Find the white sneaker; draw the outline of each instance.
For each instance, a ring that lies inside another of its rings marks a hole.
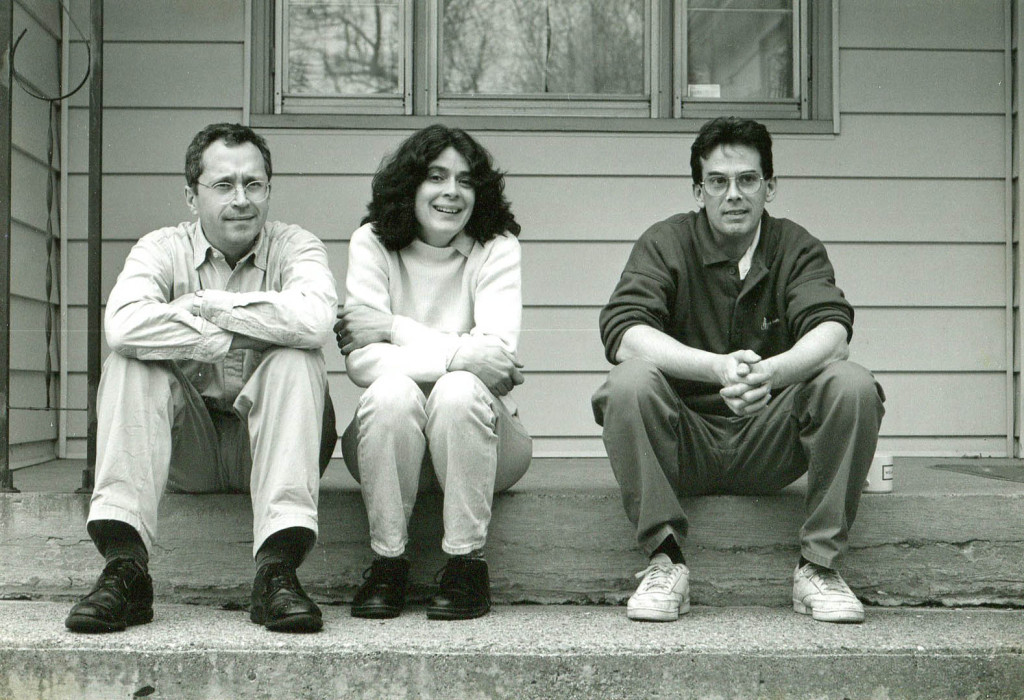
[[[801,614],[811,614],[814,620],[842,623],[858,623],[863,622],[865,615],[863,606],[840,575],[834,570],[819,566],[812,563],[808,563],[794,571],[793,590],[793,610]]]
[[[688,612],[690,607],[688,578],[689,572],[685,564],[674,564],[667,555],[660,553],[652,558],[648,567],[635,575],[642,580],[634,594],[628,600],[627,613],[628,619],[646,621],[676,621],[680,615]]]

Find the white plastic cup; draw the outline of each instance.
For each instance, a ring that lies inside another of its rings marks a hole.
[[[870,493],[890,493],[893,489],[893,481],[894,471],[892,454],[876,453],[873,458],[872,462],[863,487],[863,492]]]

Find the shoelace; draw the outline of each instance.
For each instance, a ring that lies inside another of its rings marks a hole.
[[[848,587],[836,571],[830,569],[820,568],[812,568],[810,577],[813,582],[825,591],[840,594],[848,594],[852,595]]]
[[[444,591],[464,593],[462,594],[473,594],[473,587],[469,584],[464,567],[450,561],[435,573],[434,581],[439,585],[439,590]]]
[[[136,575],[135,568],[128,561],[116,560],[111,564],[104,568],[99,582],[96,589],[110,585],[124,592],[128,590],[131,581],[135,579]]]
[[[672,576],[674,572],[675,565],[657,564],[651,564],[646,568],[634,575],[638,579],[643,579],[640,588],[644,591],[649,591],[653,590],[663,592],[667,592],[671,590],[672,584]]]
[[[268,572],[266,586],[267,592],[272,592],[283,589],[289,589],[304,595],[304,592],[298,580],[295,570],[285,567],[275,567]]]

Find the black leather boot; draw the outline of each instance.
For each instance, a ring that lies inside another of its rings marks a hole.
[[[381,619],[398,617],[404,608],[410,567],[408,559],[402,558],[378,557],[372,562],[371,567],[363,574],[366,579],[354,597],[350,615],[355,617]]]
[[[147,623],[153,620],[153,591],[151,578],[143,566],[131,559],[118,558],[107,564],[90,593],[73,606],[65,622],[67,628],[75,632],[96,633],[122,631],[129,626]]]
[[[267,630],[290,632],[316,632],[322,628],[322,616],[319,607],[307,596],[298,580],[295,568],[281,563],[272,563],[260,568],[255,578],[252,591],[250,618],[252,622],[266,626]]]
[[[490,609],[489,575],[486,561],[480,558],[471,558],[460,556],[452,556],[448,561],[442,573],[438,592],[427,609],[427,618],[438,620],[458,620],[475,618],[487,614]]]

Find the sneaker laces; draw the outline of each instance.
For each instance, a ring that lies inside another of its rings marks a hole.
[[[635,574],[635,577],[642,580],[637,592],[655,591],[667,593],[671,591],[673,584],[672,580],[676,564],[671,564],[659,563],[651,563],[647,568]]]
[[[836,570],[818,566],[811,565],[810,570],[810,578],[815,585],[819,587],[825,592],[829,593],[846,594],[853,595],[848,586]]]

